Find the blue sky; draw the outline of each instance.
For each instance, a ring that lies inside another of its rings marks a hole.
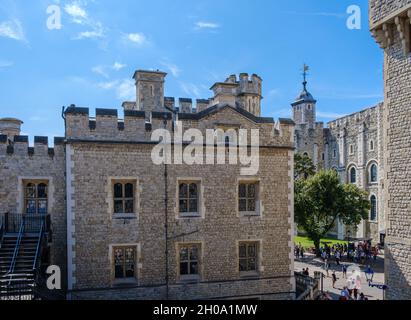
[[[166,83],[166,96],[204,98],[212,96],[209,89],[214,82],[224,80],[230,74],[244,72],[259,74],[263,79],[263,116],[290,117],[290,104],[301,90],[301,70],[304,62],[311,66],[308,88],[318,101],[318,119],[328,121],[338,116],[351,113],[375,104],[383,99],[383,85],[382,74],[383,54],[368,32],[367,0],[257,0],[153,0],[149,1],[135,0],[40,0],[36,1],[16,0],[0,0],[0,117],[16,117],[24,120],[23,133],[30,135],[60,136],[64,134],[61,107],[73,104],[90,108],[93,115],[95,108],[121,108],[121,101],[134,99],[135,93],[131,78],[135,69],[159,69],[168,72]],[[362,8],[362,29],[350,30],[346,27],[347,7],[354,4]],[[61,10],[61,29],[47,29],[47,7],[57,5]]]

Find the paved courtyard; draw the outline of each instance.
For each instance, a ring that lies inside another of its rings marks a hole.
[[[383,291],[379,289],[369,287],[368,283],[367,283],[364,271],[367,266],[343,260],[338,267],[333,260],[330,261],[329,276],[328,278],[323,266],[324,264],[321,258],[317,258],[315,255],[307,253],[303,259],[295,259],[295,271],[299,272],[308,267],[310,276],[313,277],[315,271],[319,271],[324,274],[323,283],[323,288],[324,292],[328,291],[333,300],[338,300],[341,291],[346,284],[347,279],[343,278],[342,267],[343,264],[353,267],[359,267],[361,270],[361,283],[362,291],[369,300],[383,300]],[[370,264],[375,273],[373,279],[373,283],[384,284],[384,255],[382,254],[378,256],[377,261]],[[332,286],[332,280],[331,276],[334,269],[336,271],[337,281],[334,289]]]

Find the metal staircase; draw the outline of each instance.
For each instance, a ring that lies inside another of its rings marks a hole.
[[[46,239],[47,231],[45,215],[12,215],[6,214],[1,218],[0,227],[0,300],[32,300],[37,298],[36,294],[36,290],[39,285],[37,280],[41,275],[41,261],[42,253],[47,243]]]

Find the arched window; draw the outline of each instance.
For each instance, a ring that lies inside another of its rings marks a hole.
[[[39,183],[30,182],[25,185],[25,210],[27,214],[47,214],[48,208],[48,188],[47,184],[43,182]]]
[[[372,195],[370,198],[371,209],[370,212],[370,220],[373,221],[377,221],[377,199],[375,195]]]
[[[356,170],[353,166],[350,170],[350,183],[355,184],[356,182]]]
[[[377,182],[378,180],[378,169],[376,164],[372,164],[370,168],[370,182],[373,183]]]
[[[370,140],[369,147],[370,151],[373,151],[374,149],[374,141],[372,140]]]

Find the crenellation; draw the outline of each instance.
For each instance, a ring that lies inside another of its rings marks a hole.
[[[193,113],[192,110],[193,105],[192,104],[192,99],[190,98],[179,98],[179,109],[181,113]]]
[[[209,99],[197,99],[196,102],[196,113],[197,113],[201,112],[205,110],[209,107],[210,101]]]
[[[173,97],[164,97],[164,104],[166,108],[173,110],[175,109],[175,98]]]
[[[35,155],[38,156],[47,156],[48,154],[48,147],[49,149],[48,141],[48,137],[40,136],[35,136],[34,139],[34,146],[33,150]]]

